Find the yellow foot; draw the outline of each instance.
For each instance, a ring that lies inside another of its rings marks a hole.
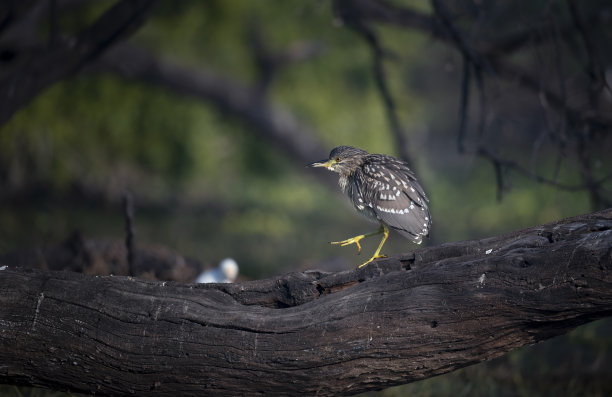
[[[361,268],[370,263],[376,259],[382,258],[386,258],[387,256],[383,254],[378,254],[380,255],[375,255],[370,258],[369,260],[362,264],[357,267],[360,268]]]
[[[333,242],[330,242],[330,244],[335,245],[346,246],[352,244],[356,244],[358,249],[358,255],[361,251],[361,247],[359,243],[360,240],[368,236],[364,235],[360,235],[345,240]]]

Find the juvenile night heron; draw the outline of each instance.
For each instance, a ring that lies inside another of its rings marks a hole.
[[[389,229],[395,230],[415,243],[421,244],[423,236],[428,236],[432,221],[428,206],[428,198],[413,173],[405,162],[390,156],[382,154],[370,154],[364,150],[348,146],[339,146],[332,150],[328,159],[309,164],[309,167],[324,167],[339,174],[339,183],[342,189],[348,196],[357,210],[371,220],[380,223],[380,227],[377,231],[360,235],[344,240],[330,243],[345,246],[356,243],[359,254],[361,250],[360,239],[383,233],[383,237],[378,247],[370,259],[358,267],[362,267],[376,259],[387,257],[380,252],[389,234]]]

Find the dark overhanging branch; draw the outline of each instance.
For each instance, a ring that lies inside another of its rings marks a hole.
[[[373,62],[376,79],[396,141],[404,158],[408,158],[406,139],[399,122],[394,102],[387,86],[382,65],[383,51],[377,39],[364,21],[375,21],[395,24],[407,28],[414,28],[429,32],[437,38],[455,45],[464,55],[468,67],[473,67],[480,94],[481,111],[478,130],[480,138],[484,129],[484,118],[486,102],[482,69],[490,70],[489,61],[493,66],[498,77],[517,82],[523,87],[544,96],[548,104],[558,112],[565,115],[572,124],[591,126],[595,129],[607,128],[612,124],[612,120],[603,113],[593,114],[569,107],[565,98],[546,88],[524,70],[497,57],[491,56],[494,52],[483,50],[481,44],[466,40],[454,25],[443,4],[434,2],[438,16],[442,16],[442,23],[435,18],[412,10],[400,8],[384,1],[378,2],[363,0],[348,2],[336,1],[353,25],[362,27],[361,31],[371,45],[373,52]],[[326,152],[326,149],[308,150],[316,140],[312,134],[302,139],[295,139],[298,134],[308,135],[308,127],[301,128],[293,116],[270,105],[253,107],[250,112],[244,104],[235,106],[239,101],[226,100],[230,97],[247,97],[253,103],[260,103],[265,90],[252,89],[235,84],[238,88],[224,98],[222,90],[218,90],[208,97],[220,107],[237,115],[256,127],[267,138],[276,143],[287,153],[296,154],[300,164],[308,162]],[[596,199],[604,205],[609,204],[602,186],[598,185],[587,157],[579,152],[579,157],[585,178],[585,185]],[[304,56],[316,55],[317,47],[303,49],[299,47],[297,53],[291,49],[279,54],[265,54],[273,64],[282,64]],[[464,80],[465,90],[462,95],[462,108],[458,146],[461,151],[467,120],[467,109],[469,94],[469,80]],[[593,16],[582,17],[575,12],[576,24],[580,27],[587,47],[591,49],[589,37],[584,27],[584,21],[593,21]],[[497,163],[493,162],[494,167],[504,164],[510,168],[514,162],[501,159]],[[40,19],[42,7],[33,9],[33,21]],[[505,42],[514,42],[515,50],[519,42],[528,43],[524,40],[504,38]],[[548,180],[532,171],[524,174],[533,175],[537,181]],[[478,155],[486,152],[477,147],[474,153]],[[598,23],[605,19],[601,14],[594,20]],[[567,31],[567,27],[562,27],[560,34]],[[176,72],[176,68],[170,67],[165,69]],[[62,6],[71,1],[59,1]],[[264,88],[270,81],[262,81]],[[160,63],[167,62],[162,60],[151,60]],[[552,184],[561,185],[552,180]],[[503,180],[498,186],[504,185]]]
[[[348,2],[344,0],[336,0],[336,3],[352,7],[352,14],[365,21],[370,21],[427,32],[437,39],[444,41],[452,40],[444,28],[435,17],[419,11],[397,5],[385,0],[355,0]],[[535,34],[539,30],[550,30],[554,27],[550,25],[538,26],[507,34],[506,36],[485,41],[480,41],[474,37],[472,47],[479,53],[485,56],[497,57],[501,55],[509,55],[530,45],[541,45],[546,44],[547,40]],[[586,15],[584,19],[588,25],[599,26],[610,22],[612,16],[609,9],[598,9],[596,13]],[[559,27],[559,34],[564,39],[574,37],[576,33],[575,26],[569,23]]]
[[[567,0],[569,10],[574,24],[582,39],[587,56],[587,60],[586,71],[591,81],[589,98],[591,107],[597,111],[599,108],[599,99],[601,92],[605,89],[612,95],[612,91],[606,80],[604,68],[602,65],[598,49],[592,38],[592,33],[588,27],[584,17],[581,12],[579,5],[573,0]]]
[[[203,68],[196,68],[184,66],[170,60],[157,57],[141,47],[130,43],[122,43],[107,51],[92,67],[89,71],[109,71],[129,80],[142,81],[163,87],[173,93],[190,96],[208,102],[223,112],[238,118],[251,127],[270,143],[280,148],[295,165],[301,167],[327,154],[329,150],[323,147],[317,138],[317,134],[307,125],[295,117],[291,112],[279,105],[272,103],[260,89],[239,83],[227,77]],[[335,187],[336,183],[330,178],[320,178],[326,183]]]
[[[388,85],[383,63],[386,56],[386,52],[382,47],[377,36],[371,28],[364,23],[361,19],[357,18],[349,11],[352,9],[341,1],[336,1],[336,11],[341,19],[345,23],[363,38],[371,49],[372,57],[372,66],[375,83],[382,100],[393,137],[399,150],[399,154],[402,159],[409,164],[413,164],[408,147],[408,140],[405,132],[403,129],[397,112],[396,105]],[[414,164],[410,166],[414,169]]]
[[[466,153],[465,138],[467,128],[471,86],[471,68],[476,78],[479,95],[480,113],[478,128],[478,136],[476,148],[470,152],[491,162],[494,172],[496,184],[497,201],[501,203],[506,185],[504,175],[506,169],[513,169],[526,176],[531,177],[539,182],[556,185],[554,186],[568,188],[542,177],[533,172],[529,172],[516,162],[502,159],[485,146],[483,142],[485,128],[486,96],[482,69],[486,69],[489,75],[494,75],[493,69],[485,56],[481,56],[472,49],[465,36],[453,22],[450,13],[444,4],[438,0],[431,0],[436,14],[440,20],[443,27],[454,44],[462,54],[463,64],[459,110],[459,125],[457,137],[458,153]]]
[[[461,86],[460,107],[460,123],[458,135],[458,149],[459,153],[463,153],[465,149],[464,141],[467,123],[467,113],[469,106],[471,75],[470,70],[473,69],[477,84],[479,95],[480,115],[478,127],[478,147],[482,147],[482,138],[484,134],[485,126],[486,104],[486,95],[484,87],[483,69],[490,76],[494,76],[495,73],[486,56],[481,56],[477,51],[473,50],[468,41],[460,31],[453,21],[449,11],[444,3],[438,0],[432,0],[433,7],[436,15],[440,20],[442,26],[461,53],[463,60],[463,73]]]
[[[401,124],[398,114],[395,101],[388,85],[383,63],[384,57],[384,52],[377,38],[370,29],[364,27],[359,30],[369,44],[372,50],[372,58],[373,68],[376,85],[381,96],[384,105],[391,130],[400,153],[400,157],[414,169],[414,164],[411,160],[407,136]]]
[[[229,78],[202,68],[196,69],[182,66],[166,59],[159,59],[140,47],[129,44],[121,44],[114,46],[103,54],[100,61],[90,62],[88,70],[98,70],[111,71],[125,78],[144,81],[165,87],[172,92],[189,95],[209,102],[224,112],[241,119],[272,144],[280,148],[295,165],[300,167],[326,155],[329,150],[321,145],[315,132],[286,109],[271,103],[266,94],[266,89],[279,68],[320,55],[325,48],[318,42],[297,42],[280,51],[273,52],[267,48],[263,48],[264,42],[257,34],[250,35],[260,46],[254,46],[255,58],[261,73],[259,81],[251,87],[237,82]],[[35,5],[22,23],[14,27],[9,36],[16,36],[19,45],[30,47],[39,47],[44,44],[33,34],[44,16],[45,4],[42,2]],[[336,185],[332,180],[317,173],[315,177],[330,185]],[[60,2],[62,8],[69,6],[71,2],[66,0]]]
[[[473,38],[469,40],[459,31],[444,3],[433,0],[434,17],[384,1],[360,0],[350,1],[336,0],[335,4],[352,22],[354,26],[365,26],[369,21],[394,25],[404,29],[414,29],[429,33],[437,39],[455,47],[462,54],[464,61],[464,69],[460,107],[460,121],[457,143],[460,152],[465,152],[466,148],[464,144],[470,91],[470,69],[473,68],[478,86],[481,109],[476,148],[470,152],[491,161],[496,175],[499,199],[502,195],[504,186],[504,170],[515,170],[537,181],[560,187],[564,185],[537,174],[534,170],[525,173],[522,167],[514,168],[516,162],[504,160],[493,155],[491,151],[483,146],[483,139],[485,124],[486,100],[484,86],[483,71],[498,78],[515,83],[523,89],[545,99],[547,105],[565,119],[572,128],[578,131],[585,129],[590,131],[609,130],[612,126],[612,119],[604,112],[578,108],[570,105],[564,95],[559,95],[525,70],[502,57],[527,45],[543,45],[549,41],[534,34],[534,30],[529,29],[484,44]],[[602,86],[599,82],[597,57],[589,32],[585,27],[584,20],[594,24],[601,24],[610,18],[608,14],[601,12],[583,18],[574,4],[573,13],[574,23],[566,24],[558,29],[555,22],[548,29],[554,29],[558,36],[569,38],[580,34],[587,49],[589,64],[588,68],[592,83],[591,93],[602,91]],[[582,190],[586,190],[591,196],[594,208],[611,205],[605,189],[597,180],[607,180],[607,178],[596,178],[590,159],[580,148],[585,148],[584,137],[577,131],[577,160],[581,169],[583,181]],[[565,186],[566,190],[573,190],[573,186]],[[571,8],[574,3],[568,0]]]
[[[157,0],[124,0],[118,2],[108,10],[91,25],[80,32],[74,37],[52,40],[49,46],[34,54],[0,82],[0,125],[5,124],[15,112],[30,101],[48,86],[72,74],[97,57],[113,44],[135,32],[139,26],[143,23]]]
[[[204,393],[219,395],[300,394],[349,395],[427,378],[501,355],[517,347],[553,337],[592,320],[612,315],[612,209],[494,237],[430,247],[375,262],[362,269],[337,273],[310,271],[239,284],[201,285],[147,281],[126,277],[97,277],[68,272],[28,271],[13,268],[11,263],[0,263],[0,322],[3,326],[0,335],[0,382],[27,384],[109,395],[194,395]]]
[[[326,47],[322,43],[314,41],[301,41],[293,43],[289,46],[281,50],[275,50],[270,48],[261,25],[256,19],[251,19],[247,27],[246,41],[250,44],[249,49],[252,55],[258,75],[255,85],[255,89],[262,97],[266,95],[271,84],[278,73],[284,68],[292,64],[305,61],[320,56]]]

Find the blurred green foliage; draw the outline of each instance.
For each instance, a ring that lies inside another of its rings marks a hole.
[[[123,238],[123,223],[119,200],[124,189],[135,193],[137,244],[163,244],[211,265],[223,257],[234,257],[246,277],[257,278],[300,268],[311,268],[321,261],[339,256],[350,263],[361,262],[353,250],[328,246],[327,241],[342,239],[375,228],[357,216],[340,193],[327,190],[312,174],[240,122],[209,104],[175,95],[155,86],[120,79],[112,75],[85,73],[52,86],[0,129],[0,168],[4,190],[44,192],[0,208],[0,252],[59,242],[77,228],[90,238]],[[216,70],[245,84],[256,84],[257,72],[248,40],[250,22],[260,26],[269,47],[280,50],[302,39],[323,43],[324,54],[281,70],[270,88],[271,101],[284,105],[320,134],[319,138],[329,149],[344,143],[374,151],[398,155],[372,75],[370,50],[359,36],[335,22],[330,2],[293,0],[279,2],[164,0],[149,21],[132,39],[163,57],[188,65]],[[457,153],[455,144],[460,74],[458,56],[423,34],[380,26],[377,31],[388,50],[400,56],[385,61],[389,82],[409,141],[415,168],[430,197],[434,224],[429,244],[483,237],[590,211],[588,196],[583,192],[562,191],[516,175],[501,202],[496,201],[495,174],[488,163]],[[546,391],[522,388],[520,378],[529,347],[503,358],[508,373],[493,378],[488,364],[380,393],[384,396],[407,395],[551,395]],[[563,339],[577,344],[602,343],[601,350],[610,353],[610,341],[595,332],[597,325],[590,325]],[[64,31],[77,31],[83,18],[94,18],[104,7],[99,2],[61,20]],[[385,252],[396,253],[416,248],[399,236],[392,236]],[[103,202],[71,199],[75,188],[99,193]],[[558,179],[569,184],[576,182],[578,171],[563,167]],[[504,394],[501,388],[516,375],[514,392]],[[428,11],[429,1],[413,1],[411,6]],[[541,163],[554,168],[554,158],[545,152]],[[378,241],[366,242],[363,251],[373,250]],[[524,152],[524,147],[507,147],[507,153]]]

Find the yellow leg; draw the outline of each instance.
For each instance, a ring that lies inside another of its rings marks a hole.
[[[383,237],[377,249],[369,260],[359,266],[359,268],[360,268],[368,264],[374,260],[380,258],[384,258],[387,256],[383,254],[380,254],[380,252],[389,235],[389,230],[386,225],[381,224],[381,228],[383,233]]]
[[[366,262],[360,265],[359,267],[362,267],[371,262],[375,259],[387,257],[385,255],[381,255],[380,252],[389,234],[389,230],[385,225],[381,224],[379,229],[377,231],[365,234],[360,235],[344,240],[330,243],[334,245],[346,246],[352,244],[356,244],[358,249],[358,253],[362,252],[361,251],[361,247],[359,241],[365,238],[383,233],[383,237],[377,249],[372,257]]]

